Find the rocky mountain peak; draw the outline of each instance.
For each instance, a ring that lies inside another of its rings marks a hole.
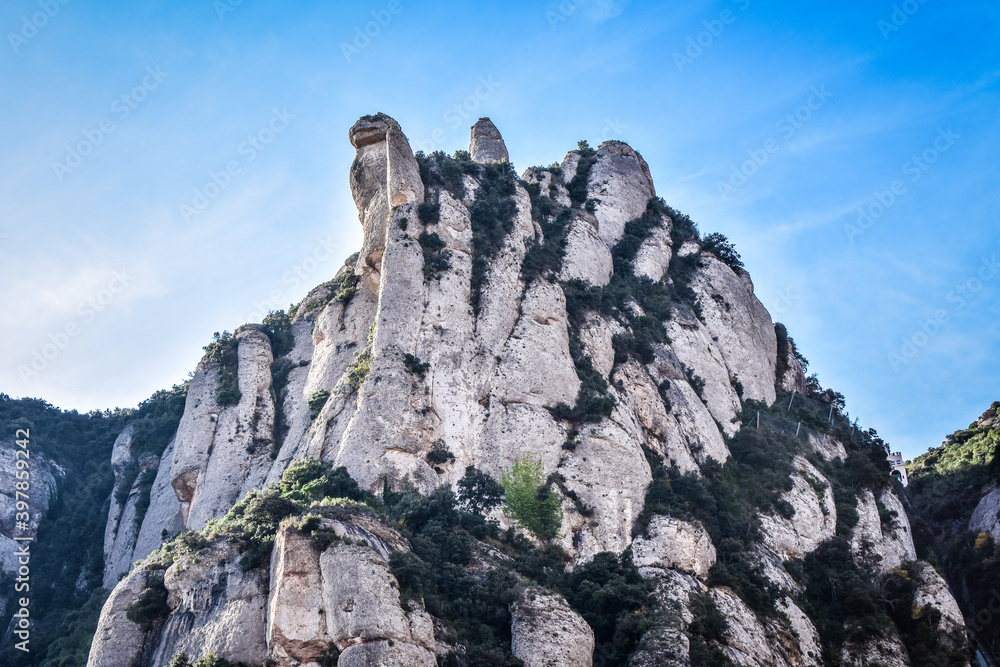
[[[360,119],[348,133],[356,152],[349,179],[365,237],[359,254],[290,311],[214,339],[194,374],[175,435],[145,483],[149,509],[138,511],[139,493],[113,501],[106,535],[106,582],[124,576],[104,607],[90,667],[161,666],[178,652],[274,666],[471,664],[582,665],[818,665],[835,654],[847,665],[862,665],[879,646],[901,646],[906,630],[880,611],[881,643],[849,641],[829,627],[853,625],[824,599],[828,578],[861,583],[852,592],[881,610],[874,584],[916,558],[903,504],[876,464],[885,447],[873,432],[857,432],[824,393],[805,394],[805,362],[782,326],[776,328],[730,243],[718,235],[702,238],[695,223],[658,197],[646,161],[625,142],[581,143],[558,166],[529,168],[517,179],[501,134],[487,117],[472,126],[469,152],[414,154],[395,120],[380,113]],[[915,579],[921,604],[947,609],[954,631],[953,599],[928,564]],[[116,469],[130,465],[131,448],[115,448]]]
[[[489,118],[481,118],[471,127],[471,134],[469,152],[474,161],[483,163],[508,161],[509,157],[507,149],[499,130]]]

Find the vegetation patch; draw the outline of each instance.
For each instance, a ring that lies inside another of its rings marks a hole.
[[[213,333],[213,341],[203,348],[206,352],[205,357],[208,361],[218,364],[218,375],[219,379],[216,394],[216,399],[220,406],[236,405],[242,396],[238,386],[238,340],[227,331],[221,333]]]
[[[608,394],[608,386],[606,380],[593,366],[591,358],[586,354],[583,346],[578,337],[571,330],[570,339],[570,351],[578,377],[581,383],[575,405],[571,407],[561,402],[549,410],[555,418],[576,423],[585,422],[598,422],[605,417],[610,416],[616,404],[616,399]]]
[[[476,199],[470,208],[470,216],[473,236],[472,240],[473,250],[471,289],[471,300],[474,313],[479,314],[482,287],[485,282],[489,260],[497,255],[502,248],[505,237],[513,230],[517,207],[514,198],[517,180],[512,166],[507,162],[483,164],[479,177],[480,186],[476,194]]]
[[[623,237],[612,250],[614,273],[608,285],[599,288],[576,279],[562,283],[571,324],[578,329],[582,326],[587,313],[592,312],[614,318],[626,329],[626,333],[618,334],[613,340],[617,364],[633,357],[643,363],[651,363],[655,357],[654,344],[670,342],[663,323],[671,318],[676,304],[684,303],[697,310],[696,296],[689,285],[691,275],[698,265],[697,255],[691,259],[674,257],[671,262],[672,282],[660,281],[655,283],[648,278],[634,275],[633,264],[638,249],[654,228],[663,224],[664,218],[671,210],[661,199],[653,198],[648,202],[647,209],[641,217],[628,223]],[[674,267],[687,265],[688,274],[681,275],[683,269]]]
[[[437,202],[426,201],[418,206],[418,217],[421,222],[426,225],[431,224],[438,224],[440,217],[440,204]]]
[[[314,392],[309,398],[307,402],[307,407],[309,408],[311,416],[314,420],[318,416],[327,402],[330,396],[330,391],[323,389]]]
[[[552,490],[552,484],[546,481],[542,461],[533,459],[529,453],[525,452],[513,463],[512,467],[504,472],[501,479],[505,498],[503,510],[506,515],[515,520],[537,538],[543,540],[554,539],[558,534],[563,516],[560,499]]]
[[[467,466],[464,476],[458,482],[458,498],[471,513],[484,516],[503,503],[504,496],[504,490],[503,486],[487,474],[480,471],[474,466]]]
[[[725,616],[717,607],[709,595],[691,593],[689,601],[689,609],[694,619],[685,630],[690,642],[689,654],[691,667],[735,667],[735,665],[721,649],[720,644],[724,643],[728,622]]]
[[[164,584],[162,572],[157,571],[150,574],[146,587],[139,596],[126,610],[126,616],[128,620],[139,625],[144,631],[148,631],[155,625],[163,620],[169,615],[170,609],[167,603],[168,592]]]
[[[653,513],[689,520],[700,521],[710,536],[718,554],[718,560],[710,572],[710,584],[731,587],[755,612],[764,617],[776,615],[775,601],[779,596],[779,590],[764,576],[760,567],[751,558],[763,538],[759,521],[760,508],[755,506],[754,501],[760,502],[763,494],[766,502],[775,499],[769,493],[760,491],[760,480],[756,479],[751,460],[742,464],[731,457],[724,467],[709,458],[702,466],[703,477],[693,473],[682,474],[675,466],[666,467],[661,456],[647,448],[645,452],[653,474],[644,506],[636,525],[637,534],[644,532]],[[758,490],[758,494],[746,494],[741,486],[748,482]],[[754,460],[765,459],[767,451],[754,455]],[[776,463],[768,461],[769,468]],[[781,480],[786,485],[791,480]]]
[[[129,421],[132,427],[132,451],[135,458],[147,453],[158,456],[162,455],[176,431],[184,410],[189,382],[185,382],[168,390],[160,390],[139,404]]]
[[[521,266],[522,279],[528,282],[540,276],[555,282],[562,269],[569,227],[572,220],[572,211],[569,207],[559,206],[549,197],[541,193],[541,183],[520,182],[528,193],[531,202],[532,218],[541,228],[542,238],[531,244],[527,250]]]
[[[418,240],[423,252],[423,271],[425,280],[440,280],[444,272],[451,268],[450,258],[451,254],[445,243],[436,232],[429,233],[425,231],[420,234]]]
[[[140,473],[137,479],[139,490],[134,509],[135,513],[134,520],[134,524],[137,535],[150,505],[150,499],[151,491],[157,472],[157,468],[150,468],[144,470]]]
[[[517,210],[514,198],[517,180],[512,167],[508,162],[494,163],[484,165],[474,162],[466,151],[456,151],[452,158],[439,151],[427,156],[421,152],[415,154],[425,188],[425,201],[436,202],[435,188],[446,188],[458,202],[465,201],[464,175],[476,178],[479,184],[475,200],[470,207],[470,217],[473,236],[472,279],[471,300],[474,312],[478,315],[482,288],[485,282],[489,260],[502,249],[504,237],[512,231]],[[424,207],[422,215],[428,223],[434,219],[435,212],[429,207]],[[439,274],[441,269],[432,269],[431,275]],[[425,274],[429,271],[425,262]]]
[[[434,188],[445,188],[458,201],[463,201],[465,197],[465,189],[463,175],[478,176],[480,165],[472,161],[468,151],[456,151],[452,157],[440,151],[435,152],[428,156],[421,151],[414,154],[419,166],[421,179],[425,187],[425,191]]]
[[[356,354],[353,360],[346,370],[346,375],[350,383],[357,388],[361,386],[370,371],[373,360],[373,345],[375,326],[375,322],[373,321],[367,337],[367,344],[364,350]]]
[[[645,211],[640,218],[627,222],[621,237],[612,250],[612,257],[615,274],[633,274],[633,262],[642,244],[651,234],[654,229],[663,225],[663,219],[666,212],[666,205],[660,198],[651,198]]]
[[[459,509],[454,494],[444,486],[426,497],[411,490],[384,493],[385,513],[401,525],[412,546],[412,552],[394,551],[390,562],[400,585],[401,601],[422,600],[427,610],[445,623],[445,627],[463,647],[461,651],[450,653],[440,664],[451,667],[512,667],[520,663],[510,654],[510,608],[521,585],[532,582],[562,594],[596,631],[595,667],[607,667],[624,664],[648,623],[647,611],[651,605],[649,584],[642,579],[628,554],[599,553],[591,562],[567,573],[568,556],[552,543],[538,548],[512,530],[503,532],[482,517]],[[475,554],[486,548],[504,554],[495,567],[478,575],[468,569]],[[475,472],[467,475],[473,488],[487,487]],[[497,500],[494,488],[485,506]]]
[[[587,186],[590,172],[596,161],[596,150],[590,147],[586,140],[580,140],[576,151],[579,156],[575,173],[567,186],[570,199],[575,206],[583,205],[587,201],[588,193]]]
[[[932,449],[912,462],[908,469],[910,495],[918,505],[920,514],[926,521],[943,522],[958,518],[970,517],[987,485],[996,481],[1000,472],[1000,462],[997,458],[997,451],[1000,446],[1000,429],[983,426],[975,422],[967,429],[961,430],[949,436],[949,443]],[[996,401],[991,409],[996,410],[1000,403]]]
[[[354,270],[347,270],[339,281],[334,282],[335,289],[333,293],[332,300],[343,303],[345,308],[353,298],[357,292],[360,281],[360,276],[352,271]]]
[[[429,362],[421,362],[420,358],[407,352],[403,357],[404,367],[410,372],[423,378],[430,367]]]
[[[994,656],[1000,654],[1000,624],[992,621],[994,614],[985,612],[995,607],[996,591],[1000,591],[1000,547],[991,533],[967,531],[968,522],[979,501],[993,486],[1000,475],[1000,461],[997,454],[1000,443],[1000,425],[997,420],[1000,402],[995,401],[976,421],[948,436],[945,443],[908,463],[909,485],[906,489],[910,510],[914,513],[913,534],[918,554],[935,565],[947,579],[972,630],[979,649]]]
[[[175,655],[165,667],[248,667],[241,663],[233,663],[223,658],[216,656],[212,653],[202,657],[193,662],[185,653],[180,653]]]
[[[433,447],[426,457],[427,461],[433,466],[439,466],[447,463],[455,458],[453,454],[445,447],[444,442],[440,440],[434,443]],[[439,472],[441,472],[440,468],[434,468]]]
[[[735,247],[722,233],[714,232],[705,236],[701,242],[701,249],[714,255],[721,261],[735,271],[743,271],[744,269],[740,254],[736,251]]]

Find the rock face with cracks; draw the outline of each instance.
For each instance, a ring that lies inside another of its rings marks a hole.
[[[583,618],[573,611],[561,596],[536,587],[523,589],[512,606],[512,654],[524,662],[525,667],[587,667],[593,664],[594,634]]]
[[[708,643],[739,665],[818,665],[821,641],[784,561],[803,559],[836,535],[838,505],[821,466],[847,459],[845,444],[809,433],[780,499],[783,511],[764,512],[754,521],[763,537],[752,557],[776,591],[775,616],[763,617],[717,576],[729,543],[713,543],[711,523],[655,514],[639,524],[657,458],[680,474],[700,479],[727,462],[748,401],[771,405],[780,391],[805,390],[802,365],[792,353],[780,360],[774,325],[746,272],[730,266],[675,229],[677,221],[659,213],[649,166],[636,150],[618,140],[571,152],[558,167],[534,167],[515,178],[503,138],[489,118],[473,125],[468,155],[414,155],[397,121],[378,113],[361,119],[348,132],[356,153],[349,178],[363,233],[362,249],[329,281],[313,289],[291,314],[290,344],[277,351],[265,328],[247,324],[234,335],[236,367],[225,369],[207,356],[194,372],[177,434],[157,462],[146,517],[137,524],[132,500],[112,504],[105,543],[105,584],[111,591],[92,647],[90,666],[147,664],[159,667],[179,652],[258,664],[317,666],[339,653],[339,665],[436,665],[455,640],[419,601],[402,601],[390,559],[411,547],[395,528],[364,512],[321,520],[332,541],[319,545],[292,523],[282,524],[263,567],[245,569],[232,545],[221,541],[167,563],[152,552],[184,530],[203,530],[251,492],[276,482],[293,461],[309,457],[343,468],[367,491],[455,488],[469,465],[497,480],[525,453],[538,463],[562,505],[563,521],[552,541],[564,550],[573,569],[604,552],[629,553],[653,593],[629,665],[690,665],[697,611],[710,602],[726,623]],[[511,651],[527,665],[591,665],[597,640],[594,631],[560,594],[529,584],[511,605]],[[857,495],[858,522],[849,536],[853,560],[877,577],[915,557],[909,524],[898,496],[862,490]],[[159,577],[168,594],[161,615],[144,627],[127,619],[127,610]],[[931,569],[922,580],[921,603],[938,607],[954,626],[962,623],[947,587]],[[891,636],[844,653],[847,664],[866,664],[897,641]],[[131,460],[127,430],[116,444],[112,465],[116,472]],[[219,400],[225,371],[234,373],[239,400]],[[669,315],[638,293],[645,289],[671,299]],[[496,511],[505,528],[521,529]]]

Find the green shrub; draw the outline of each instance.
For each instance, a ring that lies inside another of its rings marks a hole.
[[[147,512],[150,504],[150,497],[151,491],[157,472],[157,468],[147,468],[140,473],[137,480],[139,491],[134,508],[135,513],[134,522],[137,534]]]
[[[554,201],[540,192],[540,183],[520,182],[529,195],[533,220],[538,224],[542,232],[542,238],[530,244],[523,259],[521,270],[522,279],[528,282],[538,277],[544,276],[554,281],[560,273],[565,255],[566,237],[572,217],[572,210],[564,206],[560,207],[556,216],[557,207]]]
[[[585,422],[598,422],[605,417],[610,416],[616,404],[615,398],[608,394],[608,385],[604,378],[593,366],[592,361],[585,351],[576,333],[570,332],[570,351],[578,377],[581,383],[575,405],[571,407],[561,403],[549,410],[555,418],[576,423]]]
[[[218,364],[219,381],[216,393],[217,402],[222,406],[234,405],[238,403],[241,398],[241,393],[238,387],[238,340],[226,330],[222,334],[214,333],[212,342],[204,348],[206,352],[205,356],[207,360]]]
[[[762,541],[759,516],[776,506],[781,490],[791,486],[791,455],[787,454],[782,441],[756,439],[752,429],[743,428],[730,443],[732,454],[724,466],[709,458],[701,465],[702,475],[681,472],[674,466],[666,467],[661,456],[649,448],[643,448],[652,473],[643,510],[635,526],[636,535],[644,532],[652,514],[659,514],[702,522],[718,552],[718,561],[709,574],[712,585],[730,586],[760,616],[777,615],[774,602],[779,596],[778,589],[764,576],[760,567],[750,559],[754,549]]]
[[[627,222],[622,235],[612,250],[612,257],[615,274],[633,274],[633,262],[638,251],[642,244],[650,235],[655,228],[663,225],[663,212],[666,206],[660,198],[651,198],[647,204],[647,208],[639,218]]]
[[[184,410],[189,383],[188,381],[167,390],[160,390],[138,405],[130,421],[133,430],[132,441],[132,450],[135,457],[148,452],[160,457],[175,434]]]
[[[265,565],[274,543],[274,539],[281,520],[298,513],[302,508],[292,500],[281,496],[276,488],[272,487],[263,491],[253,491],[235,505],[215,527],[223,530],[229,539],[239,544],[243,553],[240,563],[242,570],[248,570]]]
[[[619,555],[606,552],[597,554],[592,560],[569,573],[561,590],[572,607],[580,613],[594,631],[596,643],[594,658],[595,667],[624,665],[645,631],[653,624],[647,611],[653,606],[650,594],[651,584],[642,578],[632,560],[631,549]]]
[[[164,584],[162,572],[154,572],[149,575],[146,587],[139,596],[126,610],[126,616],[128,620],[139,625],[144,631],[148,631],[158,622],[166,618],[171,611],[167,604],[168,592]]]
[[[414,355],[407,353],[404,356],[404,367],[410,372],[423,378],[430,367],[430,364],[425,362],[422,363],[420,359]]]
[[[349,382],[355,387],[360,387],[366,378],[370,370],[373,359],[372,355],[375,327],[376,322],[373,321],[367,337],[367,344],[364,350],[356,354],[351,363],[346,370],[346,374]]]
[[[421,179],[427,191],[438,186],[448,190],[456,200],[461,201],[465,198],[465,188],[462,175],[477,175],[479,171],[479,165],[471,160],[467,151],[456,151],[453,157],[438,150],[427,157],[422,151],[418,151],[415,155],[420,171]]]
[[[114,492],[114,500],[119,506],[124,506],[130,496],[131,490],[138,476],[140,471],[138,464],[132,460],[122,471],[121,478],[116,484]]]
[[[728,627],[728,622],[725,616],[717,607],[709,595],[690,593],[689,598],[689,609],[694,619],[685,630],[690,640],[690,659],[691,667],[736,667],[733,663],[718,646],[725,641],[725,634]]]
[[[294,338],[291,331],[291,323],[289,317],[284,310],[270,311],[262,322],[262,326],[271,344],[273,358],[281,357],[291,351],[294,346]]]
[[[662,213],[671,219],[671,235],[675,254],[685,242],[699,240],[699,233],[697,224],[686,215],[664,204],[663,203]]]
[[[330,396],[330,391],[323,389],[314,392],[309,398],[307,402],[307,407],[309,408],[312,418],[317,417],[327,402]]]
[[[61,667],[69,665],[86,665],[93,638],[96,632],[101,609],[108,595],[103,589],[98,588],[85,603],[78,608],[70,611],[64,616],[56,615],[45,617],[45,622],[51,629],[46,632],[41,624],[34,626],[32,636],[37,632],[44,632],[46,636],[50,634],[56,639],[41,644],[41,648],[28,655],[33,656],[39,667]]]
[[[505,496],[504,513],[519,523],[539,539],[551,539],[556,537],[562,522],[563,514],[559,497],[552,492],[551,485],[546,483],[541,459],[535,460],[526,451],[513,464],[511,468],[503,473],[501,481]]]
[[[949,437],[951,443],[935,448],[916,458],[908,468],[910,494],[924,519],[936,522],[950,521],[954,519],[967,519],[978,504],[984,489],[990,482],[996,480],[997,453],[1000,448],[1000,429],[977,428],[960,431]]]
[[[930,604],[918,605],[916,599],[918,584],[922,570],[929,565],[909,561],[892,570],[879,584],[883,606],[895,625],[911,659],[912,667],[963,667],[969,664],[969,647],[965,631],[956,627],[948,633],[943,625],[941,612]]]
[[[573,204],[579,206],[587,200],[588,191],[587,186],[590,172],[593,166],[596,162],[596,150],[590,147],[586,140],[580,140],[578,144],[577,152],[579,156],[575,174],[567,185],[568,194]]]
[[[444,272],[451,268],[450,258],[451,254],[446,248],[446,244],[437,233],[429,233],[425,231],[420,234],[418,241],[423,251],[423,269],[425,280],[433,279],[440,280]]]
[[[504,492],[503,486],[487,474],[478,470],[475,466],[467,466],[464,477],[458,481],[458,497],[465,506],[474,514],[485,515],[497,507],[503,502]]]
[[[455,458],[453,454],[445,447],[443,443],[437,442],[426,457],[428,462],[432,465],[442,465]]]
[[[572,574],[565,572],[569,558],[558,546],[550,543],[537,548],[512,529],[501,533],[495,523],[486,522],[481,516],[458,510],[454,494],[444,486],[424,497],[411,490],[383,493],[387,515],[400,523],[413,548],[410,552],[394,551],[389,561],[400,585],[400,599],[406,608],[410,599],[417,599],[456,636],[461,648],[443,659],[442,665],[515,665],[520,663],[510,655],[510,607],[524,581],[532,581],[564,595],[572,607],[592,624],[598,634],[594,665],[601,667],[622,664],[647,624],[649,604],[644,582],[628,555],[599,554],[591,566],[582,566]],[[478,574],[469,570],[477,538],[508,557],[495,560],[496,567]],[[466,478],[470,480],[484,474],[467,470]],[[486,505],[498,501],[498,494],[492,494]],[[476,489],[476,482],[465,486]]]
[[[854,562],[849,541],[845,536],[838,536],[823,543],[802,561],[800,579],[804,586],[800,601],[802,608],[812,620],[822,639],[824,660],[832,664],[846,642],[858,642],[883,635],[892,625],[879,600],[878,591],[867,574],[863,573]]]
[[[744,266],[741,260],[740,254],[736,251],[735,246],[722,234],[714,231],[703,238],[701,244],[701,249],[714,254],[717,258],[735,271],[743,270]]]
[[[347,375],[348,381],[356,387],[360,387],[366,378],[371,368],[372,358],[372,349],[370,345],[361,352],[356,354],[352,362],[347,369]]]
[[[418,219],[424,224],[438,224],[440,217],[440,204],[437,202],[426,201],[418,206]]]
[[[313,502],[326,498],[346,498],[357,501],[363,501],[371,495],[360,490],[357,484],[350,476],[344,467],[333,468],[312,457],[293,461],[284,472],[278,486],[283,497],[305,506]]]
[[[344,274],[340,281],[336,283],[336,288],[333,296],[333,300],[343,303],[345,308],[349,303],[357,292],[360,281],[360,276],[351,271]]]

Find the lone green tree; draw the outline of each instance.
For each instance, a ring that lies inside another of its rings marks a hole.
[[[502,503],[504,495],[504,488],[487,474],[480,471],[474,466],[467,466],[464,477],[458,481],[458,497],[470,511],[476,514],[484,515]]]
[[[534,460],[529,453],[525,452],[516,460],[510,469],[504,471],[501,480],[506,500],[503,508],[504,514],[515,520],[539,539],[548,540],[557,536],[562,521],[563,515],[560,499],[545,480],[541,459]]]

